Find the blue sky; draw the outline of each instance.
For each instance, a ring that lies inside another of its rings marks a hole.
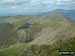
[[[69,10],[67,9],[71,10],[75,10],[75,0],[0,0],[0,15],[13,14],[34,14],[42,12],[46,12],[58,9],[62,9]]]

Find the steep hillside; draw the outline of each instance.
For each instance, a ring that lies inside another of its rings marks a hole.
[[[72,26],[70,22],[68,22],[64,16],[61,16],[63,15],[59,13],[55,13],[53,14],[49,14],[41,16],[18,16],[10,17],[10,20],[7,18],[8,19],[3,19],[1,23],[0,21],[1,25],[1,27],[2,27],[4,28],[0,28],[5,30],[0,30],[0,34],[2,31],[4,35],[1,34],[0,36],[1,40],[0,38],[1,42],[0,43],[2,43],[0,48],[4,47],[4,49],[1,49],[0,54],[0,56],[40,56],[38,55],[42,56],[46,56],[53,55],[51,56],[59,55],[55,53],[58,52],[59,49],[63,50],[69,50],[65,48],[69,46],[66,45],[72,45],[70,46],[74,48],[74,40],[70,42],[70,39],[74,39],[75,35],[75,26]],[[5,35],[4,37],[5,33],[7,33],[7,37]],[[6,29],[6,22],[7,22],[7,26],[8,25]],[[10,23],[10,21],[14,22],[12,23]],[[7,38],[7,42],[5,39],[5,38]],[[4,24],[5,23],[4,27],[3,25],[1,24]],[[6,45],[2,45],[4,44],[3,43],[5,44],[6,42]],[[13,27],[8,26],[10,25]],[[14,21],[11,21],[13,20],[14,18]],[[16,20],[19,19],[19,21]],[[3,39],[1,38],[2,36],[3,38]],[[6,46],[8,47],[6,48],[5,46]],[[9,20],[9,21],[5,21],[8,20]],[[9,32],[8,30],[9,28]],[[4,40],[6,41],[3,41]]]
[[[23,41],[24,37],[20,38],[22,37],[19,37],[19,33],[17,32],[20,30],[18,30],[21,26],[22,28],[24,24],[25,25],[28,20],[29,19],[22,19],[25,21],[20,21],[12,23],[8,22],[4,21],[6,22],[2,21],[4,22],[0,22],[0,49],[5,48],[7,48],[11,46],[17,45],[19,43],[24,43],[25,41],[24,39]],[[12,19],[10,17],[11,22],[12,21],[13,17]],[[7,20],[7,18],[5,19],[6,20]],[[15,17],[13,18],[15,19]],[[15,21],[17,20],[13,20]],[[17,17],[17,19],[18,19],[18,18]],[[2,19],[1,18],[1,20],[2,20]],[[3,20],[4,20],[4,19],[3,19]]]
[[[59,10],[55,10],[54,12],[58,12],[62,13],[65,17],[74,19],[75,17],[75,10],[70,10],[58,9]]]
[[[11,40],[10,41],[8,35],[9,35],[13,26],[12,24],[6,23],[0,23],[0,47],[4,47],[5,46],[6,47],[10,44],[12,43],[10,42]],[[8,43],[8,44],[7,45],[7,43]]]

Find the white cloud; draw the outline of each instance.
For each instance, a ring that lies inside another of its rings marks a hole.
[[[11,6],[11,8],[15,9],[17,7],[15,6]]]
[[[6,2],[13,2],[15,0],[9,0]]]
[[[33,9],[36,8],[37,10],[38,8],[46,8],[46,7],[49,7],[49,9],[55,7],[56,8],[59,7],[59,6],[62,7],[63,4],[65,6],[70,8],[72,8],[71,6],[68,5],[75,5],[75,0],[0,0],[5,2],[8,2],[7,6],[10,7],[11,9],[19,9],[20,10],[20,9]],[[4,7],[6,4],[4,4]],[[1,2],[0,3],[1,3]],[[11,4],[12,4],[12,5]],[[1,6],[1,5],[0,5]],[[11,6],[11,7],[10,6]],[[73,8],[74,8],[74,7]],[[62,9],[62,8],[61,8]]]

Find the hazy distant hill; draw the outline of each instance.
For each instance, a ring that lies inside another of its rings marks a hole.
[[[66,10],[62,9],[58,9],[56,10],[45,12],[39,12],[31,15],[27,15],[23,14],[21,15],[30,16],[40,16],[50,13],[48,14],[57,13],[58,12],[62,14],[66,17],[69,18],[73,18],[74,20],[75,16],[75,10]],[[3,17],[1,18],[6,17],[15,16],[17,14],[6,14],[2,16],[0,16],[1,17]]]
[[[42,16],[47,14],[60,13],[70,22],[74,25],[75,25],[75,10],[66,10],[62,9],[59,9],[55,10],[46,12],[42,12],[31,15],[25,15],[28,16]],[[2,18],[9,18],[8,20],[10,20],[10,18],[8,17],[14,16],[14,14],[8,14],[6,15],[0,16],[0,20]],[[12,21],[13,23],[13,18]],[[24,15],[24,14],[23,13],[23,15]]]
[[[67,17],[65,18],[70,18],[74,19],[75,17],[75,10],[66,10],[62,9],[58,9],[53,11],[43,13],[40,15],[51,13],[49,14],[54,13],[60,12],[59,13],[63,14],[63,16]]]
[[[55,13],[60,13],[70,22],[74,25],[75,25],[75,10],[66,10],[62,9],[58,9],[53,11],[43,13],[39,15],[42,15]]]
[[[56,10],[54,11],[61,12],[65,17],[75,19],[75,10],[67,10],[59,9],[61,10]]]
[[[75,26],[73,25],[71,25],[71,24],[62,14],[58,13],[54,13],[52,14],[48,14],[41,16],[22,16],[22,15],[10,17],[11,18],[1,19],[0,20],[0,49],[1,47],[0,52],[0,56],[50,56],[48,55],[53,56],[60,56],[57,53],[59,49],[64,50],[69,50],[69,46],[71,51],[74,49],[75,49]]]

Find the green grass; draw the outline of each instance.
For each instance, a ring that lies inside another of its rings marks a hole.
[[[25,49],[26,49],[30,46],[32,45],[28,43],[24,43],[26,44],[21,44],[14,47],[7,48],[3,50],[0,50],[0,56],[19,56],[24,50]]]

